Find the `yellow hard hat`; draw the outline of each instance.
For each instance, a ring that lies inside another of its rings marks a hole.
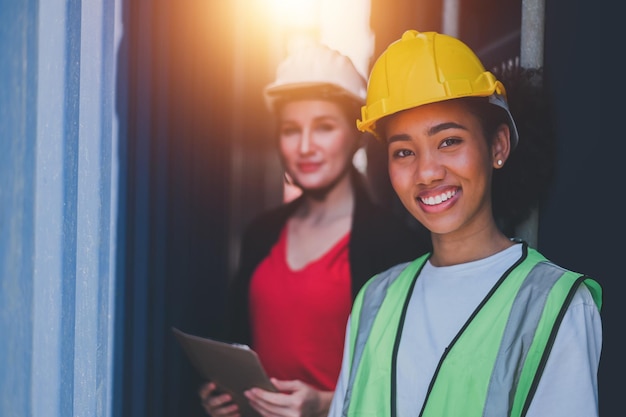
[[[505,109],[508,115],[511,129],[511,142],[513,147],[518,143],[518,134],[507,104],[505,86],[490,72],[485,70],[484,66],[472,50],[460,40],[450,36],[434,32],[419,32],[415,30],[408,30],[382,53],[373,66],[367,88],[366,104],[361,108],[362,118],[356,122],[359,130],[376,134],[376,122],[382,118],[400,111],[431,103],[464,97],[488,97],[491,103]]]
[[[314,97],[327,98],[342,96],[352,99],[359,105],[363,105],[365,101],[366,85],[365,79],[357,70],[353,63],[348,57],[333,49],[321,43],[307,43],[289,54],[277,67],[275,80],[264,88],[264,95],[266,104],[270,110],[274,111],[274,105],[277,100],[293,97],[302,92],[308,92]]]

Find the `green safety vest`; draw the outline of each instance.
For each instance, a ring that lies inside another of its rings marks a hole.
[[[538,383],[560,323],[576,290],[582,281],[587,285],[598,308],[601,308],[602,294],[600,284],[588,277],[560,268],[524,243],[522,257],[499,280],[443,353],[430,384],[420,416],[425,417],[496,417],[525,415]],[[351,364],[348,387],[343,406],[343,416],[366,417],[396,417],[396,361],[405,315],[415,282],[429,255],[425,255],[412,262],[396,266],[370,281],[364,286],[355,300],[352,314],[349,339]]]

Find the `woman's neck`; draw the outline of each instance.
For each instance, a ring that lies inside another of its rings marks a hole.
[[[348,176],[346,181],[339,181],[324,194],[316,194],[314,198],[304,192],[302,203],[287,223],[287,263],[293,270],[299,270],[313,260],[317,259],[333,247],[337,241],[350,231],[352,220],[352,213],[354,205],[354,192]]]
[[[430,260],[433,265],[438,266],[449,266],[474,261],[485,258],[506,249],[514,244],[513,242],[500,231],[494,223],[467,235],[460,237],[459,236],[441,235],[432,234],[433,254]]]
[[[322,225],[330,223],[347,216],[351,216],[354,205],[354,192],[349,173],[323,193],[303,193],[303,202],[293,216],[297,221],[307,223],[311,225]]]

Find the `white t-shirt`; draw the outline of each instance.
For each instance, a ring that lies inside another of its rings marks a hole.
[[[398,353],[397,386],[397,417],[414,417],[419,415],[430,382],[442,354],[467,319],[506,270],[522,256],[522,244],[517,244],[507,249],[482,260],[452,266],[436,267],[427,262],[417,280],[407,311]],[[582,284],[577,291],[563,319],[538,387],[526,417],[598,417],[597,373],[602,343],[602,332],[600,315],[588,289]],[[344,352],[342,368],[328,417],[340,417],[349,371],[348,355]],[[345,347],[350,346],[346,337]]]

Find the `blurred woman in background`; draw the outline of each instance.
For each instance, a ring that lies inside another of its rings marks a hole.
[[[364,135],[356,129],[356,121],[364,101],[366,83],[349,58],[323,45],[309,45],[292,53],[277,68],[276,79],[264,91],[267,104],[276,121],[279,154],[287,175],[301,191],[301,195],[293,201],[261,215],[250,224],[243,236],[239,271],[233,283],[229,304],[230,317],[228,338],[232,341],[248,344],[255,350],[278,392],[271,392],[256,388],[246,392],[251,406],[264,416],[298,415],[303,416],[325,416],[328,411],[341,365],[344,332],[354,297],[366,280],[392,265],[414,259],[429,250],[428,235],[409,228],[389,211],[374,203],[370,197],[365,179],[352,163],[355,153],[363,144]],[[205,411],[213,417],[238,414],[239,410],[229,394],[218,394],[214,383],[208,382],[199,391]]]

